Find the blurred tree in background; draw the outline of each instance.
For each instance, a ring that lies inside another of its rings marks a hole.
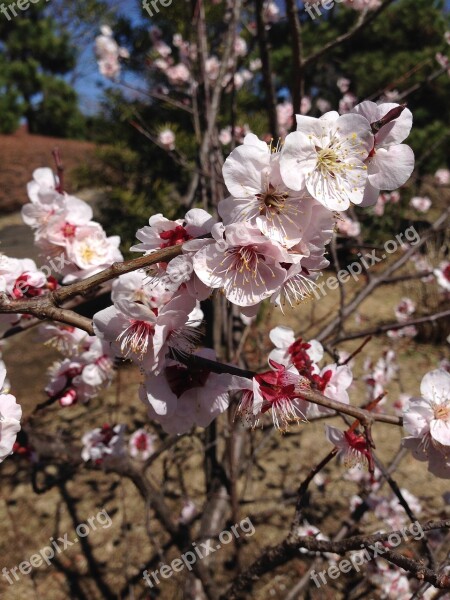
[[[112,145],[98,153],[98,163],[80,175],[82,181],[91,182],[93,174],[98,183],[108,186],[109,201],[104,207],[109,227],[130,243],[137,227],[142,226],[150,214],[160,211],[173,218],[184,212],[192,174],[195,169],[195,127],[190,114],[152,96],[152,91],[164,90],[167,81],[159,70],[151,67],[160,56],[152,45],[150,30],[156,26],[162,39],[171,47],[174,34],[180,33],[186,41],[193,41],[195,33],[191,28],[193,4],[180,2],[175,10],[161,10],[152,21],[143,10],[144,24],[137,26],[121,17],[114,26],[115,39],[132,50],[123,83],[131,73],[141,90],[150,94],[134,92],[125,86],[105,94],[103,116],[110,122],[99,139]],[[445,165],[448,159],[446,152],[448,137],[450,79],[435,59],[437,52],[448,53],[448,46],[443,36],[449,24],[442,0],[399,0],[347,43],[339,45],[332,54],[314,61],[305,68],[303,91],[311,103],[310,116],[321,116],[320,101],[329,103],[329,110],[337,110],[342,95],[337,85],[339,78],[349,78],[351,92],[360,102],[364,99],[407,102],[414,115],[415,126],[408,142],[414,149],[419,167],[419,177]],[[259,136],[267,136],[270,129],[270,112],[267,93],[267,82],[259,66],[251,80],[238,89],[232,86],[224,95],[220,112],[223,126],[247,127]],[[349,31],[357,21],[360,15],[340,4],[313,21],[302,8],[298,10],[304,57],[308,57],[328,42]],[[283,17],[266,29],[276,102],[280,104],[293,99],[292,76],[293,53],[289,21]],[[260,49],[256,40],[257,24],[255,3],[249,2],[246,9],[246,23],[238,34],[247,42],[247,55],[238,58],[238,66],[249,70],[251,62],[260,58]],[[208,56],[221,55],[220,43],[225,13],[223,4],[206,3],[208,28]],[[154,142],[161,130],[168,127],[176,134],[176,152],[165,152]],[[193,98],[181,87],[170,87],[169,99],[190,105]],[[178,63],[177,48],[172,47],[171,59]],[[224,154],[228,153],[232,146],[224,145]]]
[[[106,13],[106,3],[90,0],[78,6],[68,6],[57,0],[51,2],[51,12],[48,4],[43,1],[31,5],[25,10],[16,9],[17,18],[12,11],[13,0],[5,0],[6,13],[1,15],[0,24],[0,132],[11,133],[16,130],[22,117],[27,120],[30,133],[82,139],[86,137],[86,119],[79,109],[77,95],[69,78],[73,80],[77,70],[77,55],[88,30],[94,27],[93,21],[98,22],[99,17]]]

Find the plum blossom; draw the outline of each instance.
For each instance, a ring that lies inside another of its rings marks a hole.
[[[168,150],[173,151],[175,148],[175,143],[176,137],[174,133],[171,129],[166,128],[161,131],[158,136],[158,140],[161,145]]]
[[[170,247],[178,244],[183,245],[183,255],[178,257],[168,263],[159,263],[149,271],[149,279],[150,287],[156,287],[154,295],[160,295],[162,286],[168,291],[174,292],[184,285],[190,295],[199,300],[204,300],[210,295],[211,291],[209,287],[202,283],[194,271],[193,257],[197,251],[211,241],[203,239],[199,240],[193,239],[210,234],[215,221],[211,215],[202,209],[195,208],[188,211],[183,219],[171,221],[159,214],[152,216],[149,220],[149,225],[138,230],[136,236],[141,243],[133,246],[130,251],[150,253],[155,250]]]
[[[376,202],[380,190],[395,190],[404,184],[409,178],[414,168],[414,153],[410,147],[401,143],[409,135],[412,125],[413,118],[410,109],[404,108],[399,117],[386,124],[375,134],[374,143],[366,160],[368,171],[368,181],[362,204],[364,206],[372,205]],[[399,108],[399,104],[389,103],[378,104],[368,101],[364,101],[353,108],[352,113],[365,117],[370,124],[376,123],[384,117],[392,110]]]
[[[438,477],[450,478],[450,374],[441,368],[425,374],[420,387],[421,397],[412,397],[403,414],[403,423],[407,436],[403,440],[403,445],[412,450],[414,457],[419,460],[428,462],[428,470]]]
[[[316,101],[316,106],[318,110],[322,113],[326,113],[331,110],[331,105],[329,101],[322,98],[318,98]]]
[[[100,27],[101,35],[97,36],[95,43],[95,52],[97,59],[100,72],[103,76],[112,79],[116,79],[120,73],[121,69],[119,58],[129,58],[129,51],[125,48],[119,47],[113,36],[113,31],[109,26],[104,25]]]
[[[220,131],[219,134],[218,138],[221,144],[225,146],[231,143],[232,139],[231,126],[227,126]]]
[[[446,292],[450,292],[450,261],[444,261],[440,263],[439,267],[433,270],[437,282],[440,287]]]
[[[16,441],[17,435],[21,428],[20,422],[22,415],[22,411],[21,406],[17,403],[16,399],[13,395],[9,394],[7,389],[5,389],[6,369],[3,362],[0,360],[0,463],[13,452],[13,447]]]
[[[22,208],[22,216],[25,222],[34,230],[35,242],[46,260],[52,259],[52,267],[64,276],[63,283],[70,283],[90,276],[106,268],[116,261],[121,261],[123,257],[119,250],[120,238],[116,236],[108,237],[100,224],[92,220],[93,214],[92,208],[83,200],[59,191],[56,180],[50,169],[39,169],[33,172],[33,181],[28,184],[29,203]]]
[[[190,71],[186,65],[182,63],[181,63],[163,68],[164,72],[168,79],[170,84],[176,86],[181,86],[189,82],[191,75]]]
[[[411,315],[415,312],[416,308],[416,304],[410,298],[404,297],[396,307],[395,310],[395,316],[399,322],[406,322]]]
[[[350,88],[351,81],[344,77],[342,77],[337,80],[337,86],[341,92],[341,93],[345,94]]]
[[[322,360],[324,352],[322,345],[317,340],[312,340],[305,342],[300,338],[296,339],[292,329],[284,326],[277,326],[270,331],[269,337],[276,348],[269,353],[269,360],[283,365],[287,367],[294,365],[297,369],[300,375],[310,378],[315,373],[319,373],[319,367],[316,365]]]
[[[94,329],[97,336],[101,339],[111,344],[111,349],[119,356],[131,359],[147,371],[160,372],[164,365],[166,355],[172,347],[183,352],[191,352],[198,340],[198,334],[194,328],[198,323],[191,324],[189,316],[196,306],[196,300],[185,292],[178,292],[164,305],[158,309],[140,302],[128,302],[124,300],[116,300],[114,305],[94,314]]]
[[[312,106],[312,102],[310,97],[308,96],[303,96],[300,103],[300,114],[304,115],[311,111]]]
[[[49,397],[58,401],[62,407],[72,406],[78,402],[85,403],[99,394],[100,390],[105,388],[112,382],[114,371],[114,363],[108,345],[94,336],[89,336],[80,330],[73,328],[69,329],[59,326],[51,326],[46,328],[45,335],[66,357],[62,360],[55,362],[49,370],[50,380],[45,389]]]
[[[355,106],[358,100],[358,99],[352,92],[347,92],[342,97],[339,102],[339,113],[344,114],[349,113]]]
[[[254,426],[256,426],[261,418],[266,412],[271,411],[274,426],[282,432],[287,431],[290,424],[306,420],[308,404],[301,396],[303,390],[310,388],[307,380],[299,374],[298,370],[293,366],[287,367],[269,359],[270,370],[253,376],[252,391],[248,390],[244,393],[237,413]]]
[[[227,410],[229,403],[229,391],[242,389],[247,383],[245,379],[227,374],[216,374],[205,369],[188,367],[170,359],[159,374],[148,373],[144,384],[139,391],[140,398],[147,407],[150,418],[159,423],[166,432],[180,434],[185,433],[195,426],[206,427],[220,414]],[[195,354],[211,360],[215,360],[215,352],[209,349],[202,349]]]
[[[287,135],[281,154],[280,161],[281,178],[290,189],[297,191],[305,189],[318,201],[330,210],[346,210],[351,202],[358,205],[362,202],[367,181],[367,168],[364,162],[373,148],[374,139],[368,121],[360,115],[350,114],[339,116],[338,112],[329,112],[318,119],[297,114],[297,131]]]
[[[387,385],[393,378],[398,370],[398,366],[396,362],[396,358],[395,351],[391,349],[389,350],[385,350],[382,355],[374,365],[370,359],[365,361],[364,365],[364,369],[366,373],[363,378],[367,386],[368,396],[368,401],[371,401],[375,399],[384,392]]]
[[[395,191],[391,193],[384,192],[380,194],[377,199],[376,203],[374,207],[374,214],[377,216],[382,216],[385,211],[385,204],[396,204],[400,201],[400,196],[399,192]]]
[[[423,213],[427,212],[430,208],[432,204],[432,203],[429,197],[413,197],[410,201],[410,206],[412,207],[419,212]]]
[[[388,497],[378,495],[372,492],[367,498],[366,501],[369,506],[374,512],[375,516],[386,523],[392,530],[400,530],[409,520],[404,508],[400,503],[395,493]],[[414,514],[418,515],[422,512],[422,508],[419,499],[406,489],[399,490]]]
[[[244,144],[233,150],[226,160],[223,169],[225,183],[231,195],[220,202],[219,213],[225,225],[242,221],[259,229],[265,236],[287,247],[291,247],[301,240],[304,229],[301,222],[308,222],[313,199],[307,192],[303,193],[293,192],[286,187],[280,177],[279,153],[273,152],[267,144],[261,141],[253,134],[248,134],[244,140]]]
[[[145,429],[138,429],[130,436],[129,443],[129,453],[131,457],[144,461],[148,459],[155,451],[154,443],[157,438],[154,434],[149,434]]]
[[[349,396],[347,390],[351,386],[353,379],[353,375],[351,369],[346,365],[331,364],[322,368],[319,373],[313,373],[310,377],[310,383],[311,389],[316,389],[324,395],[329,398],[345,404],[349,404]],[[308,417],[315,417],[324,414],[329,414],[333,411],[319,405],[311,404],[308,410]]]
[[[358,237],[361,232],[361,226],[359,222],[351,219],[344,214],[340,214],[337,223],[337,229],[340,234],[349,237]]]
[[[290,102],[285,101],[276,105],[277,120],[281,136],[286,136],[292,124],[292,120],[294,115],[293,104]],[[309,109],[305,111],[308,112]]]
[[[448,169],[442,168],[437,170],[435,174],[435,178],[437,181],[439,185],[446,185],[450,184],[450,172]]]
[[[125,426],[120,424],[113,426],[105,424],[100,428],[96,428],[85,433],[82,437],[81,441],[83,445],[81,453],[82,459],[86,462],[90,460],[97,465],[103,464],[108,458],[119,457],[123,456],[125,452],[124,445],[124,436]]]
[[[413,593],[411,589],[410,582],[404,571],[398,568],[392,568],[389,564],[382,560],[377,560],[368,563],[370,573],[369,578],[371,583],[375,585],[379,588],[382,600],[387,600],[394,598],[397,600],[409,600]],[[377,564],[372,564],[372,562]]]
[[[222,288],[226,297],[232,303],[242,307],[255,306],[275,292],[283,284],[285,277],[285,270],[280,266],[280,262],[287,261],[288,257],[286,252],[279,244],[264,237],[259,230],[239,223],[233,223],[224,228],[222,239],[217,239],[216,243],[206,245],[194,255],[193,261],[195,272],[198,277],[204,284],[213,289]]]
[[[418,332],[416,326],[410,325],[397,329],[392,329],[387,332],[387,336],[392,339],[408,338],[412,338],[416,336]]]
[[[338,450],[337,455],[343,459],[344,464],[348,469],[355,466],[367,465],[370,473],[374,471],[374,464],[371,450],[366,439],[363,435],[355,433],[351,428],[344,432],[333,426],[326,425],[326,436],[329,442],[335,446]]]
[[[280,18],[280,10],[276,3],[276,2],[270,0],[264,4],[264,10],[263,15],[264,21],[268,24],[272,24],[278,22]]]

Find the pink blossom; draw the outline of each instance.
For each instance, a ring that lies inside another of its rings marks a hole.
[[[450,374],[442,369],[438,369],[425,375],[422,380],[420,389],[421,393],[421,398],[411,398],[409,404],[404,412],[403,419],[404,427],[408,436],[403,439],[403,444],[412,450],[415,458],[429,461],[428,470],[439,477],[450,478]]]
[[[339,233],[348,237],[358,237],[361,232],[361,226],[359,222],[355,221],[348,217],[344,214],[342,214],[337,221],[337,228]]]
[[[432,204],[430,198],[426,197],[413,197],[410,201],[410,206],[417,210],[419,212],[425,213],[429,210]]]
[[[157,438],[154,434],[150,434],[144,429],[138,429],[130,436],[129,443],[129,452],[132,457],[143,461],[147,460],[155,451],[154,443]]]
[[[242,389],[247,380],[227,374],[216,374],[204,369],[194,369],[171,360],[167,362],[159,374],[149,373],[145,379],[145,383],[140,390],[140,398],[147,407],[150,418],[161,424],[165,432],[181,434],[188,431],[195,426],[206,427],[220,414],[227,410],[229,403],[229,391]],[[215,360],[215,353],[209,349],[202,349],[196,354],[211,360]]]
[[[184,291],[176,293],[167,304],[160,309],[153,309],[148,305],[136,302],[128,302],[121,300],[117,300],[114,305],[99,312],[94,315],[94,329],[97,336],[111,344],[112,350],[120,356],[131,359],[148,371],[159,372],[164,364],[166,354],[173,348],[183,351],[192,351],[198,336],[189,321],[189,315],[195,307],[196,301]]]
[[[280,11],[276,3],[276,2],[270,0],[264,4],[264,9],[263,16],[266,23],[271,24],[278,22],[280,18]]]
[[[306,115],[311,110],[312,104],[311,98],[308,96],[303,96],[301,100],[300,107],[300,114],[302,115]]]
[[[16,440],[17,434],[21,430],[20,422],[22,415],[22,410],[15,397],[8,393],[7,394],[4,386],[6,377],[6,370],[2,361],[0,361],[0,463],[11,454]]]
[[[206,245],[195,254],[193,261],[195,272],[199,279],[206,285],[212,289],[223,289],[225,295],[230,302],[239,306],[246,307],[256,305],[269,296],[282,284],[285,278],[285,270],[280,266],[280,262],[287,260],[287,255],[280,245],[264,237],[259,230],[239,223],[227,225],[224,229],[223,238],[212,244]]]
[[[396,307],[395,310],[395,316],[399,322],[406,322],[411,315],[415,312],[416,308],[416,304],[410,298],[404,297]]]
[[[300,191],[305,189],[318,201],[330,210],[342,211],[347,209],[351,202],[358,205],[362,202],[367,180],[367,168],[364,161],[373,147],[373,137],[368,121],[362,116],[355,114],[348,114],[340,116],[335,112],[329,112],[318,119],[297,114],[297,131],[289,134],[286,138],[280,157],[280,167],[281,177],[286,186],[293,190]]]
[[[293,116],[294,116],[293,106],[291,102],[286,102],[277,104],[276,108],[278,125],[280,129],[280,135],[285,136],[292,125]]]
[[[338,450],[337,455],[342,458],[346,467],[350,468],[356,465],[368,465],[369,472],[373,472],[374,466],[371,450],[367,443],[366,439],[363,435],[357,434],[350,429],[344,432],[332,426],[326,425],[326,436],[329,442],[333,444]]]
[[[234,52],[235,52],[237,56],[242,57],[246,56],[247,52],[247,43],[242,37],[238,36],[235,38],[234,45]]]
[[[82,459],[86,462],[90,460],[99,465],[103,464],[109,457],[120,457],[124,455],[124,440],[123,438],[125,427],[124,425],[117,425],[113,427],[108,424],[104,424],[101,428],[96,428],[85,433],[81,439],[83,446],[81,454]]]
[[[198,513],[197,508],[195,504],[192,500],[186,500],[183,504],[182,508],[180,513],[179,522],[186,525],[192,522]]]
[[[99,69],[101,74],[111,79],[115,79],[120,74],[121,68],[119,58],[128,58],[129,54],[127,50],[118,46],[117,42],[114,40],[113,33],[110,27],[106,25],[100,27],[101,33],[95,40],[95,52],[98,62]]]
[[[190,79],[191,75],[189,70],[187,66],[181,62],[176,65],[167,67],[165,70],[165,73],[169,81],[172,85],[178,86],[186,84]]]
[[[330,102],[322,98],[318,98],[316,101],[316,105],[318,109],[321,113],[326,113],[331,110],[331,106]]]
[[[291,191],[284,184],[280,176],[279,153],[271,151],[267,144],[261,141],[253,134],[249,134],[245,137],[244,144],[233,150],[226,160],[223,169],[225,183],[231,195],[220,202],[219,213],[225,225],[243,221],[252,227],[256,227],[268,238],[288,248],[299,242],[305,229],[303,223],[308,224],[313,204],[308,192],[300,193]]]
[[[397,204],[400,198],[400,194],[397,191],[390,193],[385,192],[380,194],[377,199],[376,203],[374,207],[374,211],[375,215],[380,216],[384,214],[386,204]]]
[[[341,93],[345,94],[349,90],[351,82],[349,79],[342,77],[337,80],[337,86],[341,92]]]
[[[222,129],[219,133],[219,140],[222,145],[227,145],[231,143],[232,139],[231,130],[231,126],[227,126],[227,127]]]
[[[269,359],[271,370],[255,375],[253,379],[253,398],[250,409],[253,414],[257,424],[262,415],[271,410],[274,426],[281,431],[286,431],[292,422],[296,423],[306,420],[306,415],[308,404],[301,396],[303,390],[309,388],[308,381],[300,375],[297,369],[292,366],[288,368]],[[239,411],[242,415],[250,408],[241,403]]]
[[[269,337],[276,348],[269,353],[269,360],[283,365],[287,367],[294,365],[302,376],[310,378],[313,373],[318,373],[319,371],[317,364],[322,360],[324,352],[322,345],[316,340],[311,340],[305,343],[301,338],[295,339],[294,332],[291,328],[283,326],[277,326],[270,331]]]
[[[158,140],[162,146],[163,145],[167,150],[173,151],[175,148],[175,142],[176,138],[175,135],[173,131],[169,129],[165,129],[160,132],[158,136]]]
[[[366,162],[368,169],[368,180],[362,205],[366,206],[375,204],[380,190],[395,190],[404,184],[410,176],[414,168],[414,154],[410,147],[401,143],[410,133],[413,118],[410,110],[405,108],[400,116],[382,127],[375,135],[373,148],[371,148]],[[365,101],[354,107],[352,113],[364,116],[370,124],[378,121],[400,105],[397,104],[384,103],[379,105],[369,101]]]
[[[353,375],[350,368],[346,365],[331,364],[322,368],[319,373],[313,373],[310,377],[310,387],[317,390],[330,399],[335,400],[344,404],[349,404],[349,396],[347,390],[351,386],[353,379]],[[328,414],[332,411],[324,407],[314,404],[310,404],[308,412],[308,417],[315,417],[324,414]]]
[[[349,113],[353,109],[356,104],[358,100],[356,96],[352,92],[347,92],[342,97],[339,102],[339,113],[344,114]]]
[[[450,261],[444,261],[440,263],[439,267],[433,270],[437,282],[440,287],[446,292],[450,292]]]
[[[435,174],[435,178],[437,181],[439,185],[446,185],[450,184],[450,172],[448,169],[442,168],[437,170]]]

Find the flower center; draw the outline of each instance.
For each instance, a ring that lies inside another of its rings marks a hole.
[[[337,153],[331,147],[327,147],[322,149],[315,147],[318,152],[317,159],[317,165],[319,169],[322,173],[327,172],[333,176],[335,171],[337,170],[342,163],[339,159]]]
[[[147,449],[148,447],[147,438],[146,434],[141,434],[136,438],[135,442],[135,446],[138,450],[143,451]]]
[[[260,202],[259,210],[261,214],[265,215],[269,212],[274,212],[278,214],[285,208],[285,205],[288,194],[287,192],[283,192],[277,191],[270,183],[267,190],[268,191],[255,195]]]
[[[163,241],[160,246],[160,248],[165,248],[173,246],[183,243],[193,238],[186,231],[184,227],[178,226],[173,229],[166,231],[160,233],[160,237]]]
[[[446,280],[450,281],[450,264],[443,270],[443,274]]]
[[[445,404],[439,404],[441,405],[436,405],[434,408],[434,416],[436,420],[450,420],[450,406],[449,406]]]
[[[131,353],[138,355],[142,359],[148,348],[149,339],[154,335],[154,328],[153,324],[143,321],[135,321],[118,336],[117,341],[121,343],[121,351],[124,357],[126,357]]]

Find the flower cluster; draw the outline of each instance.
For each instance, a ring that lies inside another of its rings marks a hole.
[[[92,208],[85,202],[77,197],[66,194],[61,189],[51,170],[46,167],[34,171],[32,180],[27,187],[30,202],[22,208],[22,218],[34,231],[35,242],[43,258],[48,261],[57,273],[64,275],[63,283],[70,283],[93,275],[110,266],[113,262],[124,260],[119,250],[120,238],[116,236],[108,237],[100,224],[92,220],[93,216]]]
[[[83,447],[81,453],[82,459],[86,462],[90,460],[97,465],[101,465],[110,458],[117,458],[125,455],[124,435],[125,429],[125,425],[118,425],[112,426],[105,423],[102,427],[94,429],[85,433],[81,439]]]
[[[121,70],[120,59],[125,59],[129,58],[129,53],[127,49],[119,46],[113,36],[113,31],[109,26],[104,25],[100,27],[101,35],[97,36],[95,42],[95,52],[97,59],[100,73],[104,76],[111,79],[116,79],[120,73]]]
[[[58,402],[62,407],[71,406],[78,402],[85,403],[98,394],[100,390],[106,387],[111,383],[114,371],[114,365],[109,345],[103,342],[95,336],[89,336],[83,331],[70,326],[44,324],[40,327],[41,338],[61,351],[64,357],[62,360],[55,362],[49,370],[50,380],[45,390],[49,397]]]
[[[271,411],[274,424],[279,430],[286,431],[290,423],[305,420],[329,413],[329,409],[309,403],[302,399],[302,391],[311,389],[319,391],[329,398],[345,404],[349,403],[348,389],[352,382],[353,377],[350,368],[346,365],[331,364],[320,368],[318,364],[323,358],[323,349],[320,343],[312,339],[308,344],[300,338],[296,339],[294,333],[290,328],[280,326],[271,330],[270,338],[276,348],[269,354],[270,370],[256,375],[251,382],[247,383],[237,414],[250,426],[255,426],[266,412]]]
[[[57,282],[55,278],[51,276],[47,276],[43,270],[38,269],[34,261],[30,259],[16,259],[0,254],[0,294],[4,294],[11,299],[20,299],[37,297],[57,288]],[[0,332],[3,332],[13,324],[19,321],[22,316],[15,314],[2,314],[0,317]]]

